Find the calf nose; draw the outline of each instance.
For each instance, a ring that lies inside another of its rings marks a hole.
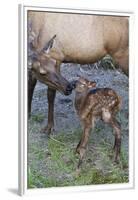
[[[66,91],[66,95],[70,95],[73,89],[72,84],[69,83],[67,86]]]
[[[72,89],[72,90],[76,88],[77,80],[72,80],[74,81],[70,82],[70,86]]]

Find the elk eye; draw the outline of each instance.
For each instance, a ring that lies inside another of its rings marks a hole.
[[[40,73],[41,75],[45,75],[47,73],[45,69],[41,67],[40,68]]]

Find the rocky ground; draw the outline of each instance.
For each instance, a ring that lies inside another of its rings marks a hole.
[[[68,80],[74,80],[80,76],[84,76],[90,80],[95,80],[97,83],[97,87],[109,87],[115,89],[122,98],[122,107],[120,113],[116,116],[121,123],[122,135],[122,147],[125,154],[128,162],[128,140],[129,136],[128,127],[128,119],[129,115],[128,110],[128,87],[129,89],[128,77],[121,72],[116,70],[106,69],[94,67],[87,65],[82,66],[75,64],[63,64],[61,67],[61,72],[64,77]],[[47,117],[48,105],[46,95],[47,97],[47,86],[42,84],[38,82],[35,89],[33,98],[32,107],[32,116],[28,123],[28,163],[29,169],[33,168],[41,173],[42,176],[46,176],[49,174],[48,169],[44,166],[46,166],[46,159],[41,158],[37,160],[35,158],[35,149],[39,149],[47,151],[48,145],[48,140],[45,134],[40,133],[41,128],[43,128],[47,123]],[[56,134],[67,133],[72,133],[76,130],[81,129],[80,124],[75,112],[73,104],[74,92],[69,96],[64,96],[57,92],[55,103],[55,126]],[[103,124],[100,120],[96,124],[96,130],[100,130],[97,135],[95,130],[93,136],[95,144],[100,142],[104,138],[112,144],[114,139],[111,128],[107,125]]]

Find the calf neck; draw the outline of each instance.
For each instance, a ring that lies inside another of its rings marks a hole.
[[[94,128],[94,124],[95,120],[100,118],[102,120],[106,123],[108,123],[112,126],[115,131],[115,140],[114,144],[115,154],[115,161],[118,161],[121,145],[121,132],[120,125],[116,118],[116,112],[120,110],[121,104],[121,99],[113,89],[109,88],[93,88],[97,85],[96,84],[95,82],[91,82],[83,78],[81,78],[76,82],[76,86],[75,92],[76,90],[75,99],[75,108],[78,115],[82,124],[83,129],[83,133],[80,141],[78,145],[77,144],[76,152],[79,153],[80,157],[78,168],[79,168],[82,162],[86,149],[91,128]]]

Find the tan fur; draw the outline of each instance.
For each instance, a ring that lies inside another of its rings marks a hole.
[[[31,25],[31,32],[35,33],[34,44],[35,49],[42,49],[47,42],[56,34],[57,36],[54,43],[53,48],[53,57],[58,58],[62,62],[63,60],[72,62],[83,63],[92,63],[97,61],[101,58],[107,54],[111,54],[122,66],[123,71],[127,73],[128,71],[128,17],[120,17],[104,16],[72,14],[56,13],[41,12],[29,11],[28,15],[28,19]]]
[[[31,112],[31,103],[34,89],[37,79],[44,83],[44,84],[48,85],[48,97],[49,101],[48,118],[48,132],[50,133],[55,120],[53,118],[54,114],[54,105],[55,91],[57,90],[67,95],[71,94],[71,89],[70,84],[65,78],[61,76],[60,71],[60,65],[63,61],[68,62],[80,63],[85,64],[92,63],[96,62],[107,54],[110,54],[118,63],[123,71],[128,75],[128,64],[129,58],[128,39],[128,17],[108,16],[75,14],[55,13],[42,12],[34,11],[28,11],[28,48],[28,63],[30,63],[30,69],[32,66],[33,73],[31,76],[31,71],[29,72],[28,91],[28,102],[29,106],[28,111]],[[53,43],[52,47],[48,53],[42,50],[45,49],[47,43],[52,40]],[[33,56],[29,58],[33,50]],[[56,35],[53,40],[52,39]]]

